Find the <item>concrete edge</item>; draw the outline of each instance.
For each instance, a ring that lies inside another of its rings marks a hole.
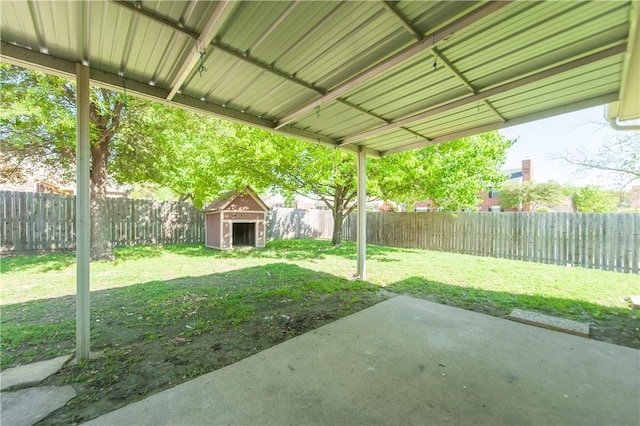
[[[506,318],[513,321],[525,324],[539,327],[551,330],[588,338],[590,337],[590,331],[585,333],[575,330],[568,328],[559,327],[555,325],[551,324],[527,319],[513,314],[514,313],[507,315]],[[590,326],[586,323],[588,331]]]

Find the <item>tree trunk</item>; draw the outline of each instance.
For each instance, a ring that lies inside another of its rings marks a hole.
[[[108,142],[102,141],[91,145],[90,197],[90,254],[91,260],[115,260],[110,240],[106,198],[107,188],[107,161],[109,153],[108,148]]]
[[[339,204],[336,204],[333,210],[333,214],[334,224],[332,240],[332,245],[337,247],[341,245],[342,239],[342,226],[344,218],[344,211]]]

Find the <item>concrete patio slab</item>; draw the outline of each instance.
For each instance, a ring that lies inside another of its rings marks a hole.
[[[65,363],[71,359],[74,355],[65,355],[50,360],[42,361],[7,369],[0,373],[0,391],[16,385],[25,385],[36,384],[40,382],[60,370]]]
[[[271,348],[237,363],[205,375],[93,420],[90,425],[134,424],[139,425],[205,425],[224,424],[279,425],[289,424],[344,425],[366,424],[533,425],[640,424],[640,351],[517,323],[472,312],[402,296],[394,298]]]
[[[1,409],[0,420],[2,425],[21,426],[31,426],[51,413],[64,405],[71,399],[75,397],[76,393],[73,387],[68,385],[63,387],[50,386],[31,388],[10,392],[3,392],[0,394],[1,404]]]

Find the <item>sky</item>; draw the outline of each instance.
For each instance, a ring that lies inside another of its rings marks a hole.
[[[504,169],[519,168],[523,159],[532,159],[533,179],[536,183],[554,180],[562,184],[575,186],[594,185],[607,186],[607,182],[597,173],[581,173],[575,167],[564,161],[553,157],[564,154],[576,154],[580,152],[596,152],[607,138],[615,135],[615,131],[605,124],[605,106],[599,106],[503,129],[498,132],[510,139],[518,139],[508,153],[508,158]]]

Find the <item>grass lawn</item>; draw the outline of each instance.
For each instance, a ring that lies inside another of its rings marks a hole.
[[[357,250],[352,242],[335,249],[327,241],[293,240],[270,242],[266,249],[220,252],[198,245],[116,248],[116,262],[91,264],[91,315],[92,351],[104,351],[104,357],[88,363],[66,367],[61,373],[47,380],[45,384],[73,383],[80,396],[44,420],[43,424],[82,422],[199,375],[218,369],[290,338],[384,300],[390,294],[379,290],[383,287],[392,293],[401,293],[502,317],[516,307],[592,323],[593,338],[640,349],[640,320],[629,308],[628,295],[640,293],[640,278],[636,275],[437,252],[368,246],[368,282],[352,281]],[[75,345],[75,258],[72,254],[3,258],[0,264],[1,296],[1,369],[73,352]]]

